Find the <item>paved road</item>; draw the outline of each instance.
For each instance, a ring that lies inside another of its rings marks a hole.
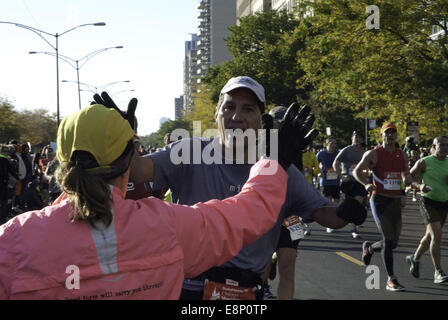
[[[367,289],[366,283],[372,283],[372,272],[366,273],[366,268],[361,261],[361,245],[364,240],[374,241],[381,240],[376,225],[370,212],[366,221],[359,229],[362,239],[352,239],[349,226],[329,234],[325,228],[315,223],[311,224],[312,234],[304,238],[299,245],[296,263],[295,292],[294,299],[313,300],[331,300],[335,299],[352,300],[404,299],[411,300],[448,300],[448,284],[433,284],[433,278],[434,272],[429,251],[421,258],[420,273],[420,279],[415,279],[409,272],[409,267],[405,260],[405,256],[414,252],[424,232],[425,228],[418,210],[418,205],[408,197],[406,206],[403,211],[403,225],[399,245],[394,251],[394,269],[400,283],[407,288],[405,292],[392,292],[386,291],[385,286],[387,275],[381,259],[381,253],[375,253],[372,258],[371,265],[377,265],[379,273],[379,289]],[[443,235],[441,256],[443,269],[448,272],[448,254],[447,227],[445,226]],[[276,295],[279,277],[277,273],[276,279],[270,283],[272,287],[272,292]]]

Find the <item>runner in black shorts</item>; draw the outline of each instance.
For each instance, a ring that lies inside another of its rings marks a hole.
[[[269,274],[269,279],[274,280],[276,273],[276,267],[278,261],[279,275],[279,282],[277,295],[279,300],[291,300],[294,295],[295,264],[298,246],[300,240],[304,235],[304,228],[301,219],[295,215],[291,215],[282,222],[280,235],[275,255],[276,257],[273,262],[268,268],[265,273],[265,275]]]
[[[415,253],[406,257],[406,261],[410,264],[410,273],[417,278],[419,277],[419,261],[421,256],[429,249],[435,271],[434,276],[434,283],[444,283],[448,282],[448,277],[441,268],[440,250],[442,235],[442,229],[445,223],[448,211],[448,162],[447,158],[448,152],[448,137],[442,136],[434,139],[432,149],[434,150],[433,155],[425,157],[417,161],[411,171],[411,175],[414,177],[421,175],[422,183],[413,182],[413,187],[419,189],[423,195],[420,204],[420,210],[426,227],[426,231]]]
[[[326,140],[326,148],[318,152],[317,157],[322,173],[321,172],[320,186],[323,187],[323,192],[324,196],[328,198],[335,203],[339,203],[340,199],[340,177],[337,172],[333,168],[333,163],[340,151],[337,148],[337,142],[335,138],[330,136]],[[327,232],[329,233],[333,232],[333,228],[327,228]]]

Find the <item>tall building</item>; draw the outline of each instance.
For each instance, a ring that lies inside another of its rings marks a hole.
[[[432,40],[436,40],[440,38],[445,35],[445,32],[443,28],[439,26],[434,25],[432,28],[431,32],[430,37]],[[446,26],[448,29],[448,22],[446,22]],[[442,24],[444,23],[442,22],[441,22]]]
[[[272,0],[237,0],[237,19],[255,14],[257,12],[268,10],[271,8],[271,4]],[[237,24],[239,25],[238,21]]]
[[[199,19],[198,34],[199,39],[198,43],[197,60],[198,68],[197,73],[200,79],[205,73],[208,68],[231,59],[232,58],[225,43],[224,38],[228,37],[230,33],[228,29],[231,26],[236,24],[236,0],[200,0],[198,7],[199,11],[198,18]]]
[[[287,10],[288,12],[292,12],[295,7],[295,5],[297,0],[272,0],[272,9],[275,10]]]
[[[228,37],[230,33],[228,29],[231,26],[236,24],[236,0],[199,0],[198,8],[199,12],[198,17],[199,23],[198,28],[199,30],[197,34],[192,34],[191,41],[185,41],[185,48],[184,77],[184,93],[183,97],[184,101],[183,108],[189,111],[193,106],[193,98],[195,93],[197,93],[197,87],[200,83],[208,68],[229,60],[232,58],[225,43],[224,38]]]
[[[193,100],[193,95],[197,81],[198,77],[197,72],[198,67],[197,62],[197,44],[199,40],[197,34],[191,34],[191,40],[185,42],[185,54],[184,65],[183,88],[183,108],[188,109],[192,108]]]
[[[182,118],[182,112],[184,105],[184,98],[182,95],[179,97],[174,99],[175,101],[175,120],[178,120]]]

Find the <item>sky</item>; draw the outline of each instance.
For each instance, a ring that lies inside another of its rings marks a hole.
[[[183,94],[183,65],[185,50],[184,42],[191,39],[190,33],[197,33],[198,0],[174,0],[168,1],[147,0],[0,0],[0,21],[13,22],[42,30],[51,34],[60,34],[78,25],[100,22],[105,22],[106,26],[83,26],[59,36],[59,54],[75,60],[79,60],[95,50],[123,45],[123,49],[110,49],[102,52],[88,60],[79,70],[80,82],[97,88],[114,82],[118,82],[105,88],[120,108],[125,110],[130,99],[134,96],[139,100],[136,113],[139,123],[138,134],[142,136],[158,130],[160,117],[174,119],[174,99]],[[56,115],[57,108],[56,57],[46,54],[29,54],[30,51],[55,53],[54,49],[36,34],[26,29],[9,24],[0,24],[0,98],[6,99],[19,111],[43,108]],[[79,110],[76,68],[59,59],[60,119]],[[93,92],[81,91],[81,106],[88,106],[92,100]],[[46,36],[47,41],[55,47],[55,36]],[[81,89],[90,89],[81,84]]]

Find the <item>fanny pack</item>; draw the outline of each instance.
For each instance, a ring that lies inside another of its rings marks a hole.
[[[258,274],[250,270],[245,270],[234,268],[215,267],[204,273],[204,291],[203,300],[261,300],[262,296],[261,288],[262,280]]]

